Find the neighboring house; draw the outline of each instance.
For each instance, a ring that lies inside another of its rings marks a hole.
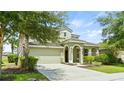
[[[121,59],[124,64],[124,51],[120,51],[122,50],[118,51],[115,52],[117,52],[117,56],[116,57]],[[99,54],[103,54],[107,52],[108,52],[108,50],[104,48],[99,48]],[[99,45],[100,47],[100,44]]]
[[[88,42],[79,39],[79,35],[73,34],[73,32],[70,28],[66,27],[64,27],[59,30],[60,32],[60,36],[59,36],[60,38],[58,43],[49,43],[44,45],[39,43],[38,42],[34,40],[30,40],[30,55],[35,56],[37,56],[39,59],[39,63],[59,63],[63,62],[68,63],[83,63],[83,56],[99,55],[99,49],[98,45]]]
[[[119,53],[117,57],[122,59],[122,60],[124,64],[124,51],[119,51]]]

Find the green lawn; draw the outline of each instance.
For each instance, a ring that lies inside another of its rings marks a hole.
[[[8,60],[7,57],[3,57],[2,60],[3,64],[8,64]]]
[[[28,73],[24,73],[12,74],[2,74],[2,78],[8,78],[6,77],[13,78],[15,79],[12,81],[27,81],[30,77],[30,79],[33,78],[34,78],[40,81],[45,80],[45,81],[48,80],[44,75],[38,72],[32,72]],[[6,80],[5,79],[5,81],[6,81]],[[11,80],[10,79],[10,81],[11,81]]]
[[[88,69],[89,69],[102,72],[107,73],[115,73],[124,72],[124,65],[123,64],[120,64],[116,65],[109,65],[111,66],[107,65],[96,66],[88,67]]]

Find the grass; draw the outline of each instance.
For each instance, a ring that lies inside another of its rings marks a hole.
[[[2,60],[3,64],[8,64],[8,60],[7,57],[3,57]]]
[[[28,79],[35,78],[35,79],[40,81],[41,80],[48,80],[44,75],[38,72],[27,72],[29,73],[24,73],[10,74],[2,74],[2,78],[6,78],[7,77],[11,78],[12,76],[13,80],[14,81],[27,81]]]
[[[116,64],[113,66],[124,67],[124,64]]]
[[[2,68],[14,68],[15,67],[15,63],[9,63],[8,60],[7,56],[3,56],[2,61],[3,65],[2,63]],[[17,66],[16,65],[16,67],[17,67]]]
[[[109,74],[114,73],[124,72],[124,64],[119,64],[117,65],[106,65],[96,66],[88,67],[88,69],[89,69],[102,72],[107,73],[111,73]]]

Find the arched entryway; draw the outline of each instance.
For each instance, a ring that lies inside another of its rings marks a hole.
[[[69,53],[69,49],[66,45],[65,49],[64,53],[65,51],[65,62],[68,63],[69,61],[69,56],[68,58]]]
[[[80,47],[78,46],[74,46],[73,49],[73,62],[75,63],[79,63],[80,61]]]
[[[88,49],[84,48],[84,56],[88,56]]]

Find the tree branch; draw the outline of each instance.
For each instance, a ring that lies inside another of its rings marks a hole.
[[[11,34],[2,42],[5,42],[10,38],[12,34]]]
[[[3,42],[6,42],[15,32],[13,30],[6,38]],[[4,34],[4,36],[5,36],[5,35]]]

